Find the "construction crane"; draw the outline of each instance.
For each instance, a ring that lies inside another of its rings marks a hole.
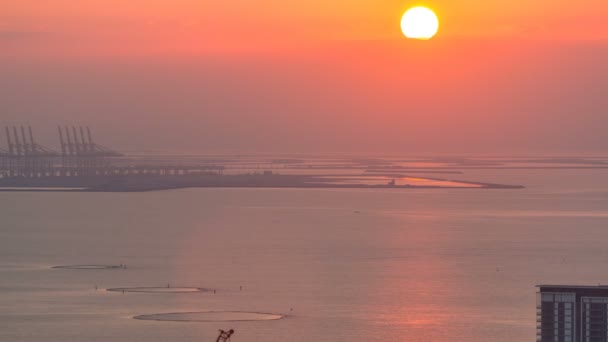
[[[231,337],[234,333],[235,331],[232,329],[228,330],[230,331],[219,330],[220,334],[217,339],[216,342],[225,342],[230,341]]]

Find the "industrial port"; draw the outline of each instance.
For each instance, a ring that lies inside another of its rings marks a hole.
[[[142,181],[146,181],[146,189],[156,187],[152,184],[158,181],[157,187],[163,188],[168,187],[159,177],[165,180],[177,176],[191,175],[204,170],[206,175],[222,175],[222,168],[217,166],[193,166],[139,161],[94,142],[92,131],[89,127],[61,126],[57,127],[60,150],[56,151],[41,145],[36,140],[31,126],[5,126],[4,131],[8,148],[0,150],[0,188],[7,190],[92,190],[111,189],[116,190],[123,186],[135,191],[134,186],[143,186]]]
[[[110,158],[124,157],[122,154],[101,146],[94,142],[90,128],[77,127],[58,127],[58,131],[61,153],[42,146],[36,142],[31,126],[10,127],[6,126],[5,132],[8,150],[0,150],[0,175],[6,179],[14,178],[27,179],[55,177],[68,177],[109,175],[116,171],[111,165]]]
[[[97,143],[90,127],[62,126],[57,127],[58,151],[38,144],[31,126],[5,126],[6,148],[0,148],[0,191],[104,191],[111,192],[146,191],[198,187],[254,187],[277,188],[495,188],[507,189],[522,188],[517,186],[413,177],[391,171],[387,174],[368,173],[376,171],[336,161],[319,163],[288,159],[253,159],[244,157],[218,158],[192,158],[141,156],[129,156]],[[446,173],[461,173],[452,171],[411,169],[407,172]]]

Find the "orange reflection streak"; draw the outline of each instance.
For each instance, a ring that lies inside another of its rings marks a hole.
[[[463,187],[478,188],[482,185],[467,183],[446,180],[440,180],[421,178],[410,177],[400,178],[400,183],[405,183],[410,185],[423,186],[429,186],[452,187]]]
[[[385,300],[390,300],[390,304],[384,312],[378,314],[374,319],[380,326],[391,326],[399,332],[399,338],[403,340],[431,340],[441,342],[451,341],[445,334],[449,326],[458,322],[460,317],[454,312],[462,312],[455,303],[462,289],[456,284],[447,285],[447,280],[451,279],[458,271],[458,266],[441,254],[456,242],[449,231],[440,231],[440,224],[436,216],[420,217],[412,218],[405,213],[394,216],[394,212],[391,217],[401,222],[402,229],[396,230],[384,237],[388,250],[397,251],[397,256],[383,261],[376,266],[383,272],[377,278],[380,282],[375,286],[386,291]]]

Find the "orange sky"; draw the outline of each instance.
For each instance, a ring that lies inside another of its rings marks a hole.
[[[345,151],[390,152],[412,150],[417,152],[491,150],[523,151],[608,150],[603,127],[607,127],[608,87],[608,0],[549,1],[439,0],[432,1],[384,0],[309,0],[300,2],[279,0],[53,0],[4,0],[0,2],[0,84],[1,122],[10,124],[39,123],[42,130],[60,124],[82,124],[97,127],[101,134],[112,134],[115,148],[167,148],[218,151]],[[400,17],[406,8],[423,3],[437,10],[441,23],[439,36],[427,42],[405,40],[400,31]],[[290,144],[276,144],[277,139],[289,140]]]
[[[189,54],[276,50],[288,46],[295,47],[336,40],[389,40],[402,38],[399,31],[399,17],[410,5],[425,4],[436,10],[441,19],[441,38],[491,38],[574,40],[593,40],[608,39],[608,26],[603,22],[608,15],[608,3],[604,0],[586,0],[559,2],[550,0],[512,1],[458,0],[411,1],[407,0],[310,0],[298,2],[279,0],[240,0],[222,1],[188,0],[60,0],[50,1],[28,0],[4,0],[0,5],[0,36],[21,36],[21,47],[36,53],[62,54],[79,53],[132,54],[169,53],[179,55]],[[29,42],[24,36],[46,36],[49,43]]]

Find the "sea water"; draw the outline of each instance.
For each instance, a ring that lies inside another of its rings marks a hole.
[[[269,342],[290,341],[370,341],[497,342],[532,341],[535,337],[535,284],[608,284],[608,184],[604,170],[468,170],[458,179],[528,186],[521,190],[446,189],[193,189],[140,193],[0,193],[0,341],[159,341],[215,341],[219,329],[234,329],[233,341]],[[137,320],[133,316],[217,311],[226,321],[200,322]],[[284,316],[278,320],[231,321],[226,312],[260,313]],[[115,292],[105,288],[180,287],[207,289],[203,291]],[[121,265],[111,269],[54,269],[63,265]]]

